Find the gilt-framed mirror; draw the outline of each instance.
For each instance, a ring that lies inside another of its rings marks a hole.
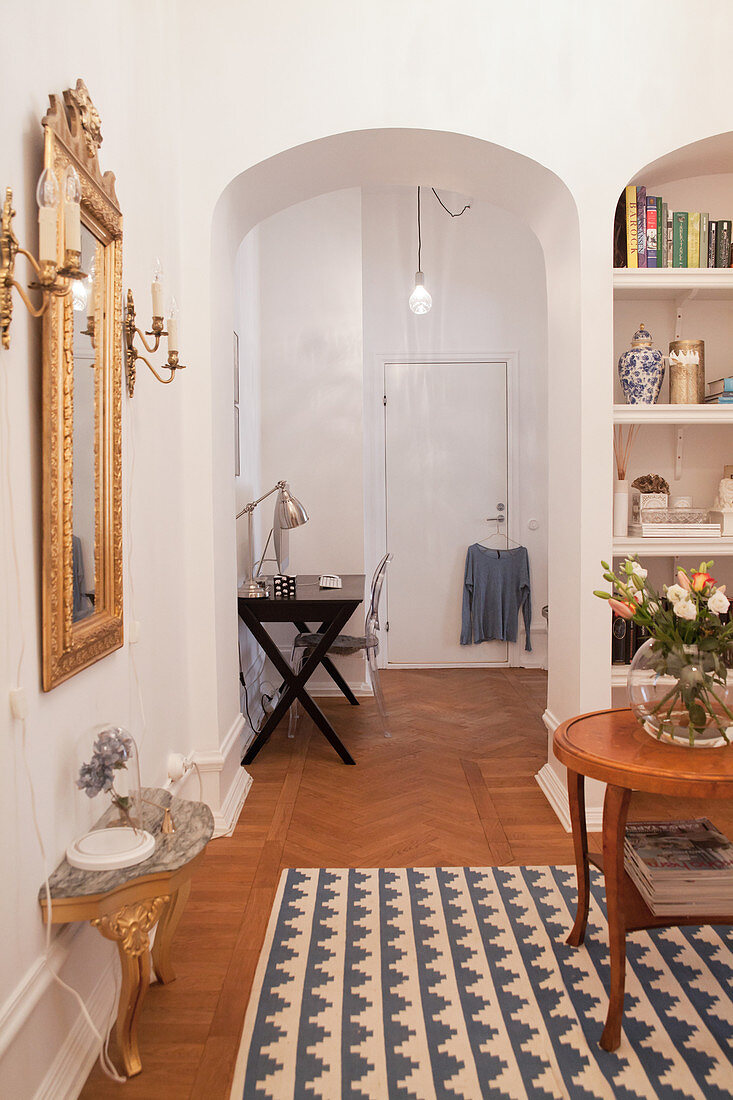
[[[111,172],[101,173],[97,156],[101,138],[99,116],[81,79],[61,97],[50,95],[50,108],[44,119],[44,166],[52,170],[62,190],[68,166],[75,168],[81,184],[81,266],[88,278],[74,281],[72,293],[52,301],[44,315],[42,389],[43,553],[42,586],[43,636],[43,688],[47,691],[123,645],[121,394],[122,368],[122,217]],[[59,267],[64,262],[64,210],[61,202],[56,218]]]

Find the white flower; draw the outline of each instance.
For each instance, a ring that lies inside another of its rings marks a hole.
[[[673,584],[666,589],[666,594],[669,600],[676,603],[687,598],[687,591],[680,584]]]
[[[725,613],[728,609],[731,603],[721,591],[717,590],[707,599],[707,606],[713,613],[718,614]]]
[[[675,614],[680,618],[688,620],[694,620],[697,616],[697,610],[696,606],[692,600],[687,597],[674,603],[673,609]]]
[[[643,590],[637,590],[633,592],[633,597],[638,603],[642,603],[644,598],[644,594]]]
[[[642,579],[646,578],[649,572],[641,566],[639,562],[629,559],[629,563],[631,566],[631,572]]]

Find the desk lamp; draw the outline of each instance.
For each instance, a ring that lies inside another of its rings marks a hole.
[[[266,585],[255,578],[254,544],[253,531],[253,511],[260,503],[275,492],[280,491],[275,510],[275,521],[282,529],[293,529],[307,522],[309,517],[301,503],[289,493],[285,481],[279,481],[273,488],[254,501],[248,504],[237,514],[236,520],[246,513],[248,518],[248,551],[249,559],[248,576],[238,594],[248,598],[261,598],[267,595]]]

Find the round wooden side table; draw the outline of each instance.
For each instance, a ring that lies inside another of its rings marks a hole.
[[[605,877],[611,973],[608,1013],[600,1044],[605,1050],[615,1050],[620,1042],[624,993],[627,932],[656,927],[733,923],[733,916],[654,916],[624,869],[624,841],[629,802],[633,790],[685,798],[728,799],[733,798],[733,745],[715,749],[693,749],[660,743],[643,730],[628,708],[592,712],[569,720],[558,726],[553,739],[555,756],[567,769],[567,783],[577,871],[578,901],[576,920],[567,942],[575,947],[583,943],[589,908],[589,862],[601,869]],[[603,857],[588,853],[584,785],[586,776],[606,783],[602,832]]]

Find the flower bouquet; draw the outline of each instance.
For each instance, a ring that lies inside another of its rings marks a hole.
[[[110,870],[131,866],[141,862],[152,854],[156,844],[153,836],[143,828],[142,811],[142,798],[137,751],[134,739],[128,732],[120,727],[109,727],[100,731],[94,743],[91,760],[81,765],[76,785],[91,799],[101,793],[108,794],[114,807],[119,811],[119,819],[101,827],[96,827],[71,843],[66,852],[67,860],[72,866],[88,870]]]
[[[659,739],[694,746],[714,747],[729,743],[733,735],[733,698],[728,689],[725,657],[733,642],[733,623],[726,618],[730,604],[723,585],[718,586],[708,571],[714,562],[702,562],[697,571],[678,570],[677,582],[657,592],[647,579],[647,572],[633,556],[625,560],[618,575],[603,561],[604,579],[612,585],[612,592],[595,591],[595,595],[607,601],[616,615],[635,622],[650,635],[632,659],[628,680],[630,706],[643,727]]]

